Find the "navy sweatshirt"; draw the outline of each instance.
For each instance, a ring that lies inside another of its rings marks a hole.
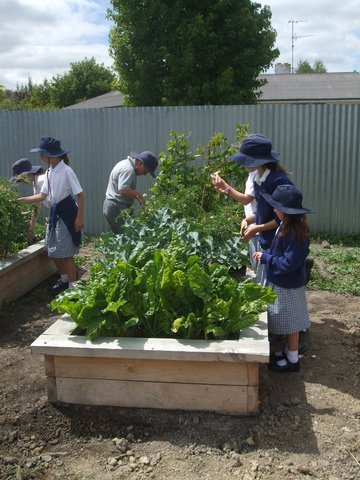
[[[260,186],[254,180],[254,190],[257,203],[256,218],[256,224],[263,224],[273,220],[278,220],[274,212],[274,208],[269,204],[261,194],[262,191],[272,195],[278,185],[293,185],[290,179],[284,173],[277,171],[271,171],[264,182]],[[263,250],[268,250],[274,237],[276,229],[264,231],[259,233],[259,242]]]
[[[261,257],[261,263],[266,265],[266,277],[269,282],[284,288],[297,288],[305,285],[306,279],[305,261],[308,254],[310,241],[307,238],[304,243],[295,242],[291,237],[290,233],[284,238],[280,238],[275,236],[271,245],[269,252],[264,252]]]
[[[56,227],[58,216],[62,219],[69,231],[75,245],[79,246],[81,242],[81,231],[75,232],[75,222],[78,210],[78,207],[73,197],[70,195],[58,203],[51,206],[50,212],[49,223],[49,230]]]

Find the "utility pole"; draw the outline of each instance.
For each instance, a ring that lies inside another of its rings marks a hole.
[[[292,52],[291,69],[291,73],[294,73],[294,41],[299,38],[309,37],[314,35],[309,35],[297,36],[294,32],[294,24],[296,23],[300,23],[307,22],[307,20],[295,20],[291,19],[287,22],[290,23],[291,23],[292,31],[291,40],[292,38]]]

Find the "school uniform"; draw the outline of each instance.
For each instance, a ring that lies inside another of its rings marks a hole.
[[[260,225],[268,222],[272,220],[278,221],[273,208],[264,198],[261,194],[261,192],[265,192],[271,195],[279,185],[294,185],[289,178],[283,172],[266,169],[261,178],[257,172],[254,178],[254,193],[257,201],[255,216],[256,214],[256,224]],[[251,256],[254,252],[265,252],[269,249],[275,234],[275,229],[274,229],[261,232],[251,239],[249,246]],[[255,280],[257,284],[263,284],[265,280],[265,267],[259,262],[255,267],[256,278]]]
[[[273,304],[269,305],[268,312],[268,325],[269,333],[279,335],[286,335],[305,330],[310,327],[310,322],[309,315],[305,293],[306,271],[305,266],[305,261],[309,251],[309,238],[302,243],[296,242],[291,238],[291,232],[284,238],[277,237],[281,224],[275,236],[268,252],[263,252],[260,262],[266,267],[266,280],[265,284],[270,287],[277,295],[277,299]]]
[[[41,192],[46,194],[51,206],[49,220],[45,240],[45,248],[47,249],[49,257],[58,258],[67,258],[72,257],[79,252],[79,246],[81,242],[81,232],[75,232],[75,221],[77,214],[78,208],[73,196],[77,195],[83,191],[81,186],[73,170],[61,160],[59,164],[55,167],[51,167],[47,170]]]
[[[111,171],[105,196],[105,200],[103,206],[103,213],[113,233],[120,233],[124,220],[119,217],[120,212],[131,207],[135,199],[124,196],[120,193],[120,189],[129,188],[136,191],[137,182],[137,178],[135,166],[135,159],[129,156],[127,158],[118,162]]]

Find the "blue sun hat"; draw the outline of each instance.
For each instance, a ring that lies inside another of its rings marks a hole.
[[[259,134],[253,134],[246,137],[240,147],[238,152],[234,154],[230,157],[237,163],[247,167],[257,167],[269,163],[278,162],[281,158],[279,153],[272,149],[272,143],[270,139],[263,135]]]
[[[70,152],[70,150],[64,150],[61,148],[60,141],[52,137],[42,137],[39,147],[31,149],[30,152],[38,153],[43,156],[52,158],[59,157],[63,156]]]
[[[315,213],[310,210],[302,206],[303,194],[293,185],[279,185],[275,190],[272,195],[262,192],[260,193],[265,199],[268,203],[281,212],[287,214],[310,214]]]
[[[36,175],[40,174],[42,170],[42,166],[33,166],[30,161],[30,160],[26,158],[22,158],[13,163],[12,168],[12,175],[13,175],[10,179],[9,178],[10,182],[14,183],[18,181],[18,176],[24,174],[32,173]]]
[[[156,178],[156,176],[155,171],[158,165],[158,161],[156,157],[152,152],[148,151],[144,151],[141,153],[137,153],[133,151],[130,154],[131,157],[139,160],[149,169],[149,173],[153,176],[152,177]]]

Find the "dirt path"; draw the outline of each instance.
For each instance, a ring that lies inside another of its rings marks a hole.
[[[297,374],[271,374],[264,365],[261,370],[261,411],[256,417],[234,417],[204,413],[191,413],[112,408],[81,407],[77,406],[55,407],[47,403],[43,358],[30,355],[29,345],[57,318],[46,306],[51,299],[43,284],[0,315],[0,362],[2,377],[0,388],[0,479],[73,480],[147,479],[170,480],[290,479],[310,477],[327,480],[360,479],[359,424],[360,417],[359,386],[359,328],[360,298],[313,291],[308,293],[312,321],[311,344],[301,361],[301,371]]]

